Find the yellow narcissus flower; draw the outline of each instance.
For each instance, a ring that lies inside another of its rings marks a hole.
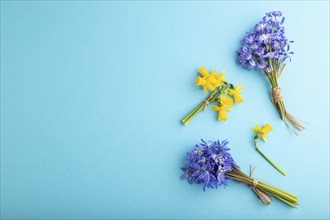
[[[226,120],[228,119],[226,113],[227,110],[231,110],[233,108],[226,106],[214,106],[213,105],[212,110],[218,112],[218,120]]]
[[[234,89],[232,89],[228,91],[228,94],[234,97],[235,103],[235,104],[239,104],[239,103],[243,102],[244,99],[240,96],[240,94],[244,89],[239,86],[241,85],[239,85]]]
[[[222,85],[225,81],[224,79],[225,77],[225,73],[223,72],[219,75],[216,74],[216,70],[215,70],[210,74],[215,78],[217,85],[218,86]]]
[[[224,95],[219,98],[219,103],[220,101],[221,106],[226,106],[231,108],[233,105],[233,99],[228,97],[226,97],[226,94]]]
[[[208,70],[207,72],[206,67],[203,66],[203,67],[198,70],[198,74],[199,73],[204,77],[208,77],[209,75]]]
[[[262,128],[260,128],[259,125],[256,125],[256,127],[252,129],[255,133],[256,132],[257,137],[262,138],[263,141],[265,142],[268,138],[267,133],[271,131],[272,131],[272,127],[268,124],[267,124]]]
[[[213,91],[215,88],[215,86],[209,81],[213,81],[212,79],[210,80],[210,75],[206,69],[207,68],[203,67],[197,72],[199,73],[203,76],[202,77],[198,76],[196,79],[196,86],[201,86],[203,89],[206,94],[207,92],[207,90]]]
[[[216,72],[216,70],[215,70],[208,76],[207,80],[208,82],[216,87],[219,86],[219,85],[218,81],[216,77],[217,77]]]
[[[221,75],[217,75],[215,70],[210,74],[206,69],[205,67],[201,67],[203,68],[199,69],[198,73],[202,75],[202,77],[198,76],[196,79],[196,86],[201,86],[206,94],[208,89],[209,90],[212,91],[211,92],[216,88],[221,85],[224,81],[225,74],[223,72]]]
[[[199,75],[196,79],[196,86],[201,86],[206,94],[208,89],[211,91],[213,91],[215,88],[212,84],[207,81],[208,80],[204,78],[206,77],[201,78]]]

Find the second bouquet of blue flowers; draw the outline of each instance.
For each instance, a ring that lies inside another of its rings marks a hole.
[[[283,98],[278,82],[278,80],[284,72],[286,67],[286,60],[291,60],[292,51],[290,51],[290,44],[294,42],[288,40],[285,35],[284,18],[281,11],[274,11],[266,14],[266,15],[260,22],[256,24],[252,31],[247,33],[242,41],[242,47],[237,52],[240,65],[247,70],[260,70],[267,78],[271,85],[271,101],[278,112],[281,118],[292,131],[297,134],[296,130],[302,131],[304,128],[286,109],[284,105]]]
[[[286,204],[296,209],[298,202],[298,198],[296,196],[257,180],[252,177],[253,173],[252,167],[250,167],[250,175],[246,175],[239,167],[234,160],[229,152],[228,141],[210,141],[206,142],[202,139],[202,143],[196,145],[194,150],[187,153],[187,157],[185,162],[185,166],[181,169],[184,171],[182,178],[187,180],[190,184],[194,183],[203,185],[203,191],[207,188],[217,188],[220,186],[228,186],[228,180],[234,180],[248,186],[255,192],[257,196],[265,205],[269,205],[272,202],[271,197],[275,197]]]

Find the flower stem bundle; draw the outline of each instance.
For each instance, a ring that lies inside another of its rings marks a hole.
[[[270,74],[265,74],[269,81],[271,86],[271,93],[270,95],[272,103],[279,114],[281,118],[292,131],[297,135],[295,129],[301,131],[305,128],[288,112],[287,112],[284,104],[283,99],[281,92],[281,89],[278,84],[278,80],[283,73],[286,67],[286,65],[281,62],[277,63],[276,61],[270,61],[269,59],[269,62],[273,68]]]
[[[283,73],[286,67],[285,63],[286,59],[291,59],[290,55],[294,53],[289,51],[291,50],[289,44],[294,42],[289,40],[284,36],[285,30],[283,24],[285,19],[280,11],[275,11],[266,14],[262,21],[255,25],[254,29],[250,32],[248,32],[242,42],[242,47],[237,52],[240,65],[247,70],[258,70],[264,73],[271,86],[271,100],[280,117],[290,129],[297,135],[296,130],[301,131],[305,128],[286,110],[283,100],[283,97],[281,93],[281,88],[279,87],[278,80]]]
[[[287,192],[267,184],[259,181],[253,178],[252,177],[252,171],[250,176],[247,175],[238,168],[234,166],[234,169],[226,174],[227,177],[241,183],[245,184],[251,188],[252,188],[258,197],[265,205],[269,205],[271,202],[271,197],[274,197],[278,199],[288,205],[294,208],[297,208],[298,202],[298,197]]]
[[[212,103],[217,102],[220,104],[217,106],[213,106],[211,110],[218,112],[218,120],[227,120],[226,111],[232,110],[233,103],[237,104],[243,102],[243,98],[240,95],[240,93],[243,89],[239,85],[235,88],[232,84],[225,81],[224,79],[225,75],[224,73],[217,75],[216,70],[211,73],[208,72],[204,66],[198,71],[202,77],[198,76],[196,79],[196,85],[202,87],[205,93],[209,93],[207,92],[210,91],[210,93],[206,99],[202,102],[190,113],[181,121],[186,126],[197,114],[203,110],[206,110],[207,106]]]
[[[276,198],[288,205],[294,208],[296,208],[298,204],[298,197],[289,193],[262,182],[252,177],[253,171],[250,166],[250,174],[249,176],[244,173],[234,161],[229,152],[228,141],[216,141],[214,142],[210,141],[206,142],[202,139],[202,143],[196,145],[194,151],[187,153],[187,157],[185,162],[185,166],[181,168],[184,173],[181,178],[186,180],[191,184],[195,183],[203,185],[203,191],[207,188],[217,188],[220,186],[228,186],[228,182],[230,179],[249,186],[255,193],[258,198],[267,206],[272,202],[272,197]]]

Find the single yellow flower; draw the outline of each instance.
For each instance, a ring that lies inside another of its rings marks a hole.
[[[209,82],[209,78],[210,74],[208,72],[205,67],[202,67],[202,68],[198,70],[198,74],[199,72],[202,76],[203,77],[198,76],[196,79],[196,86],[201,86],[203,89],[206,94],[208,89],[212,91],[215,89],[213,85]]]
[[[239,85],[234,89],[229,90],[228,94],[234,97],[235,103],[235,104],[239,104],[239,103],[243,102],[244,99],[240,96],[240,94],[244,89],[239,86],[241,85]]]
[[[215,70],[208,76],[207,80],[208,82],[216,87],[220,85],[217,79],[217,77],[216,70]]]
[[[224,95],[219,98],[219,103],[220,101],[221,106],[226,106],[232,108],[233,104],[233,99],[226,96],[226,94]]]
[[[216,74],[216,70],[214,70],[211,74],[216,80],[217,86],[218,86],[222,85],[225,81],[224,79],[225,77],[225,73],[223,72],[219,75]]]
[[[198,74],[199,73],[204,77],[208,77],[209,75],[208,71],[207,71],[205,66],[204,66],[198,70]]]
[[[218,120],[226,120],[228,119],[226,113],[227,110],[231,110],[233,108],[226,106],[214,106],[213,105],[212,110],[218,112]]]
[[[262,128],[260,128],[259,125],[256,125],[256,127],[252,129],[255,133],[256,132],[257,137],[262,138],[263,141],[266,142],[268,138],[267,133],[271,131],[272,131],[272,127],[268,124],[267,124]]]
[[[205,78],[201,78],[199,75],[196,79],[196,86],[201,86],[206,94],[207,91],[207,80],[206,82]]]

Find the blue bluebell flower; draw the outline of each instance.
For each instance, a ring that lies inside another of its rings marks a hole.
[[[285,29],[283,25],[285,19],[280,11],[275,11],[266,13],[266,16],[259,22],[255,26],[252,31],[247,33],[242,41],[242,47],[237,51],[238,59],[239,64],[246,70],[262,70],[264,73],[269,74],[271,70],[269,65],[269,61],[274,61],[278,63],[283,62],[287,59],[291,60],[291,55],[294,53],[290,51],[289,43],[290,44],[294,42],[288,40],[285,36]]]
[[[228,186],[228,178],[226,177],[226,173],[232,171],[236,165],[233,159],[228,151],[231,150],[227,147],[228,143],[227,139],[221,142],[219,141],[212,142],[212,141],[205,142],[207,141],[202,140],[202,143],[198,144],[192,152],[188,152],[186,161],[184,163],[185,167],[181,168],[184,173],[180,178],[187,179],[188,183],[193,184],[191,183],[203,184],[203,190],[205,191],[206,188],[216,188],[220,186]]]

